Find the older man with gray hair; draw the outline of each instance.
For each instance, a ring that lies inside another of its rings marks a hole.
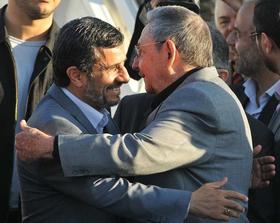
[[[225,188],[236,190],[246,195],[250,184],[252,160],[252,147],[250,130],[245,114],[238,100],[227,85],[220,79],[216,70],[213,66],[212,53],[212,42],[208,26],[199,16],[184,8],[177,6],[168,6],[155,9],[148,14],[148,23],[144,29],[136,47],[137,56],[134,60],[133,68],[138,70],[144,79],[147,92],[156,93],[157,95],[152,104],[152,111],[148,118],[146,126],[140,133],[117,135],[102,135],[64,136],[52,137],[27,127],[25,133],[18,135],[17,142],[20,155],[25,156],[28,149],[33,157],[54,157],[60,160],[65,176],[99,175],[114,174],[125,176],[144,175],[141,177],[136,177],[137,181],[149,184],[154,184],[164,187],[194,191],[203,184],[227,176],[229,181]],[[244,214],[237,220],[230,217],[237,216],[232,207],[228,206],[223,209],[224,219],[233,222],[249,222]],[[189,214],[186,222],[212,222]],[[29,141],[33,131],[38,140]],[[56,147],[53,151],[53,142]],[[246,203],[242,204],[247,207]]]

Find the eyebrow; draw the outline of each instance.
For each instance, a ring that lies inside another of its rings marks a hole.
[[[229,20],[231,18],[228,16],[221,16],[219,17],[218,18],[218,19],[225,20]]]
[[[120,64],[124,63],[127,59],[125,56],[124,60],[121,61],[117,63],[107,66],[104,64],[100,64],[104,67],[107,68],[111,68]]]

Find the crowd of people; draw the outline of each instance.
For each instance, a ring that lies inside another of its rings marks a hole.
[[[126,56],[123,51],[124,37],[121,31],[106,22],[94,17],[85,17],[72,20],[59,29],[53,18],[53,14],[60,1],[10,0],[0,11],[0,119],[3,129],[0,133],[0,174],[1,178],[0,205],[0,221],[4,223],[35,222],[85,222],[163,222],[167,223],[196,222],[237,222],[270,223],[279,221],[279,176],[278,172],[280,135],[279,101],[280,93],[280,2],[276,0],[215,0],[215,26],[206,23],[200,15],[199,1],[190,0],[147,0],[140,6],[137,14],[134,33]],[[131,79],[144,79],[147,93],[131,95],[120,99],[121,86]],[[119,104],[114,117],[110,115],[110,107]]]

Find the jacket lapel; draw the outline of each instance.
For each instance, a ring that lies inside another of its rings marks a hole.
[[[245,91],[245,89],[243,85],[239,85],[237,86],[231,86],[231,88],[239,100],[242,105],[243,108],[245,108],[249,100],[250,99],[246,96]]]
[[[119,134],[120,132],[120,131],[117,125],[113,119],[110,117],[112,116],[108,116],[108,123],[104,129],[104,133],[115,134]]]
[[[186,78],[175,90],[174,92],[181,87],[189,83],[197,81],[209,81],[214,78],[216,78],[219,76],[215,67],[208,67],[199,70],[195,72],[191,75]],[[159,105],[159,106],[152,111],[151,112],[148,117],[145,123],[146,125],[146,126],[154,120],[161,106],[164,101]]]
[[[263,109],[258,119],[264,123],[266,125],[268,125],[273,115],[273,114],[275,111],[279,102],[275,96],[274,94],[269,100]]]
[[[92,133],[96,133],[96,130],[89,121],[83,113],[71,100],[71,99],[68,98],[61,89],[54,84],[53,84],[48,91],[47,95],[48,94],[51,97],[67,111],[71,114],[71,116],[79,122],[88,132]]]

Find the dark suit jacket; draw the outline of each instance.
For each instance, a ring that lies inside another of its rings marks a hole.
[[[255,223],[273,223],[276,216],[276,207],[275,192],[276,190],[275,185],[275,181],[273,180],[271,185],[268,188],[251,190],[249,192],[249,200],[248,215],[250,222]],[[259,144],[263,146],[263,149],[259,155],[274,155],[274,135],[272,131],[267,127],[274,112],[278,103],[275,97],[272,97],[264,108],[260,115],[259,120],[255,119],[251,116],[247,114],[252,134],[254,147]],[[245,108],[247,104],[249,99],[245,94],[243,85],[238,85],[232,88],[239,99],[243,107]]]
[[[4,96],[4,93],[3,88],[1,84],[0,82],[0,105]]]
[[[263,122],[267,127],[269,123],[277,106],[279,102],[277,98],[274,96],[270,98],[270,99],[265,106],[259,116],[258,120],[262,122]],[[240,101],[243,107],[246,108],[247,104],[249,101],[249,99],[244,92],[245,89],[243,85],[236,85],[232,87],[232,89]]]
[[[140,94],[130,95],[125,97],[121,100],[119,104],[116,112],[114,116],[114,119],[117,125],[119,126],[121,135],[122,134],[129,133],[141,132],[140,131],[145,128],[146,120],[151,111],[151,104],[155,95],[146,93],[142,93]],[[129,122],[128,120],[129,117]]]

